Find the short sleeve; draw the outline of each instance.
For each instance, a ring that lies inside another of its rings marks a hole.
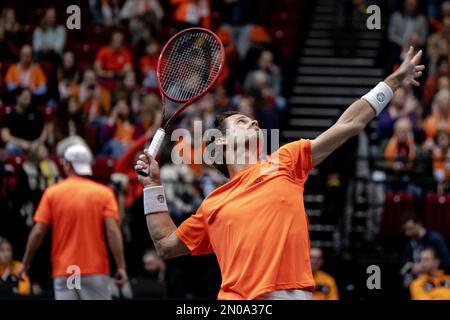
[[[187,246],[190,251],[192,255],[198,255],[212,253],[213,251],[210,241],[208,233],[207,226],[205,222],[204,215],[201,206],[195,214],[190,217],[183,222],[178,228],[176,232],[177,237]]]
[[[39,203],[38,207],[34,216],[34,221],[37,223],[41,223],[47,225],[51,225],[52,221],[51,215],[50,200],[50,193],[48,189],[44,192],[44,193]]]
[[[109,217],[113,218],[119,222],[120,218],[118,206],[116,199],[113,192],[110,190],[108,188],[105,194],[105,205],[103,210],[103,214],[105,217]]]
[[[278,152],[280,164],[286,166],[295,174],[298,179],[304,179],[312,168],[312,160],[311,141],[306,139],[302,139],[297,141],[287,144],[281,147]]]

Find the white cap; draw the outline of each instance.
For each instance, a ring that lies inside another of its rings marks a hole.
[[[92,175],[92,169],[91,164],[93,160],[92,155],[90,151],[86,146],[79,144],[74,145],[70,146],[65,150],[64,155],[64,159],[72,164],[74,171],[79,175],[88,175],[88,176]]]

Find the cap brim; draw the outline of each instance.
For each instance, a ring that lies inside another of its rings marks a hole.
[[[88,164],[72,163],[72,166],[75,172],[79,175],[84,175],[91,176],[92,174],[92,169],[90,165],[91,164]]]

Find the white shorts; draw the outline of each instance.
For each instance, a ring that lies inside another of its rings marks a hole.
[[[68,277],[58,277],[54,278],[54,288],[55,300],[111,300],[110,284],[112,280],[108,275],[97,274],[95,275],[82,275],[80,281],[81,289],[70,289],[67,285]]]
[[[256,298],[256,300],[312,300],[312,293],[304,290],[297,289],[293,289],[291,290],[278,290],[266,293]]]

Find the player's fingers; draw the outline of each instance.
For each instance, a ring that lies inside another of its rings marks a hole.
[[[415,78],[418,78],[422,76],[422,72],[420,71],[416,72],[415,73]]]
[[[425,65],[419,65],[415,67],[415,71],[422,71],[426,69]]]
[[[421,86],[420,85],[420,83],[418,81],[414,80],[410,83],[413,83],[411,84],[417,87]]]
[[[136,163],[136,165],[138,165],[142,167],[147,167],[148,164],[144,161],[140,160],[139,159]]]
[[[422,56],[423,52],[422,50],[418,50],[420,51],[412,58],[411,62],[415,64],[416,65],[420,63]]]
[[[410,46],[407,54],[405,60],[412,60],[414,51],[414,48],[411,46]]]
[[[139,155],[138,159],[145,162],[150,162],[147,160],[149,160],[147,156],[144,154],[140,154],[142,155]]]

